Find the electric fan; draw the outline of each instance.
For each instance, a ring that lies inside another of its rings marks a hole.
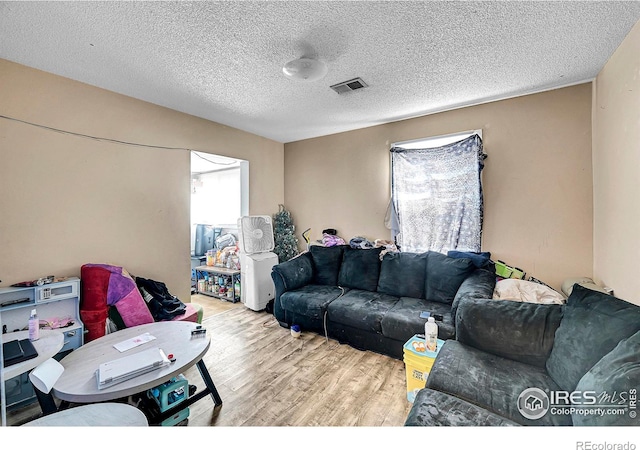
[[[271,276],[272,267],[278,263],[278,256],[272,252],[275,246],[272,220],[270,216],[243,216],[238,221],[240,258],[241,266],[241,280],[242,284],[241,299],[245,306],[255,311],[260,311],[265,309],[270,300],[274,299],[275,289]]]
[[[240,250],[247,254],[270,252],[273,250],[275,245],[272,224],[272,220],[270,216],[246,216],[239,219],[239,225],[240,237]]]

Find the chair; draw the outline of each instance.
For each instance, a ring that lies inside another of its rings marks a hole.
[[[44,415],[48,415],[57,412],[58,408],[52,395],[50,392],[53,387],[64,371],[64,367],[55,359],[49,358],[32,370],[29,374],[29,379],[34,388],[35,393]]]
[[[80,315],[87,331],[84,339],[85,343],[100,338],[109,332],[155,322],[154,317],[139,289],[134,278],[123,267],[104,264],[85,264],[81,267],[82,291],[80,306]],[[187,303],[184,314],[175,317],[170,320],[188,321],[201,323],[203,310],[201,306]],[[108,319],[115,328],[108,326]]]

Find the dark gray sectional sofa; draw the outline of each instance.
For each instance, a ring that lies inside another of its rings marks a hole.
[[[445,342],[435,361],[424,388],[417,395],[405,425],[412,426],[558,425],[562,426],[639,425],[637,391],[640,387],[640,307],[612,296],[575,284],[565,305],[545,305],[507,301],[472,299],[461,299],[456,312],[456,338]]]
[[[356,249],[344,245],[330,247],[312,246],[310,250],[289,261],[274,266],[272,276],[275,286],[273,313],[282,327],[298,324],[303,331],[317,332],[362,350],[369,350],[401,359],[403,355],[403,346],[413,335],[423,333],[426,319],[419,317],[422,310],[443,316],[438,322],[440,340],[452,339],[455,335],[455,309],[463,299],[491,298],[495,285],[495,269],[491,260],[480,265],[473,258],[451,257],[437,252],[415,253],[387,253],[380,259],[382,248]]]

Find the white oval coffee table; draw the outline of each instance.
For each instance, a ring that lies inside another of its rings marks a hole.
[[[148,426],[148,422],[146,416],[138,409],[131,405],[119,403],[99,403],[74,407],[41,417],[25,424],[21,426],[89,426],[93,427],[98,426]]]

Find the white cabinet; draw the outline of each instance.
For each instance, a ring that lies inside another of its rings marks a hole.
[[[63,281],[32,287],[10,287],[0,288],[0,323],[3,333],[28,329],[28,322],[32,308],[36,309],[38,317],[41,321],[46,321],[64,334],[64,345],[56,357],[60,358],[68,352],[80,347],[84,342],[84,326],[80,319],[79,311],[80,295],[80,279],[76,277],[70,277]],[[5,381],[7,407],[24,404],[35,399],[35,395],[26,374]]]

